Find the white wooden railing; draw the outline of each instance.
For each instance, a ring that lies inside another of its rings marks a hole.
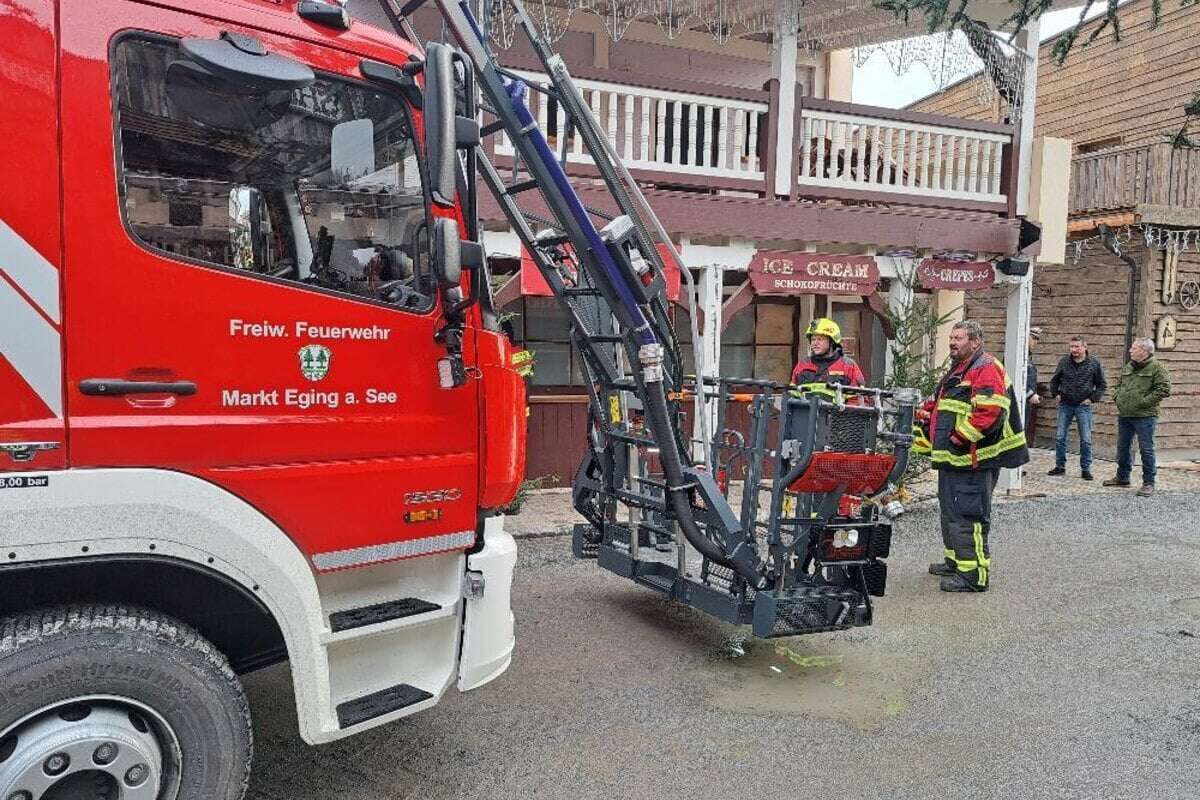
[[[710,179],[745,179],[747,186],[764,181],[763,167],[758,156],[760,135],[766,135],[765,122],[769,103],[656,89],[576,78],[584,97],[624,164],[631,169]],[[543,93],[530,91],[527,96],[531,111],[561,159],[565,148],[568,163],[591,164],[578,135],[567,138],[563,111]],[[512,156],[511,143],[500,133],[495,152],[501,156]],[[546,77],[535,73],[516,71],[524,78],[543,83]]]
[[[809,187],[852,192],[875,192],[948,201],[971,201],[989,204],[1006,204],[1007,188],[1003,183],[1005,148],[1014,138],[1003,126],[948,120],[953,125],[937,124],[918,115],[862,107],[863,114],[848,104],[805,100],[802,104],[798,181],[800,195]]]

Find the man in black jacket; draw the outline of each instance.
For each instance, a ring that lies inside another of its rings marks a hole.
[[[1052,476],[1065,475],[1067,435],[1072,421],[1077,419],[1080,442],[1081,477],[1085,480],[1091,481],[1093,411],[1092,404],[1100,401],[1107,387],[1103,369],[1098,360],[1088,354],[1086,342],[1082,336],[1076,335],[1070,340],[1070,353],[1061,359],[1050,382],[1050,396],[1059,398],[1056,438],[1056,456],[1055,467],[1047,473]]]

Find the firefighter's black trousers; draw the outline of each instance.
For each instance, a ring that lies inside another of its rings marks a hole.
[[[987,586],[990,566],[989,534],[993,493],[1000,469],[957,470],[945,468],[939,471],[938,493],[946,564],[954,568],[974,586]]]

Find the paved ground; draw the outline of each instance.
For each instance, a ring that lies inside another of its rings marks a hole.
[[[840,798],[1142,798],[1191,800],[1200,790],[1200,494],[1175,491],[1144,500],[1116,492],[1081,498],[1029,499],[998,506],[993,592],[972,596],[940,594],[924,566],[941,551],[932,508],[909,514],[894,545],[888,597],[879,601],[876,626],[851,632],[754,643],[742,658],[731,658],[726,640],[735,630],[569,556],[565,537],[523,540],[514,596],[519,650],[509,671],[491,685],[463,696],[453,692],[436,709],[363,736],[315,749],[298,741],[286,670],[274,668],[248,681],[256,720],[257,756],[252,798],[417,798],[694,798],[834,796]]]

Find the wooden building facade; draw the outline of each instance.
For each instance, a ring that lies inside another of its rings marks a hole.
[[[1029,155],[1014,124],[852,104],[852,45],[923,34],[923,22],[904,23],[869,0],[808,0],[803,17],[821,36],[801,42],[796,33],[739,34],[719,42],[695,20],[668,37],[648,14],[632,20],[616,41],[596,14],[575,12],[555,46],[611,141],[661,219],[700,289],[706,374],[736,374],[786,381],[798,356],[806,349],[805,328],[814,317],[828,315],[840,322],[851,350],[875,382],[884,377],[886,307],[896,291],[898,265],[910,267],[940,252],[967,253],[990,270],[990,261],[1022,251],[1022,236]],[[536,353],[530,396],[528,477],[553,475],[568,483],[584,451],[587,397],[563,312],[528,279],[520,243],[489,194],[479,198],[485,245],[494,274],[507,278],[496,290],[496,304],[510,315],[515,340]],[[534,91],[530,107],[588,207],[609,213],[607,193],[594,186],[595,170],[550,98]],[[761,292],[753,281],[768,257],[794,269],[849,258],[869,263],[870,287],[829,280],[798,281],[795,292]],[[356,0],[350,12],[397,28],[401,4],[390,0]],[[502,63],[523,78],[538,81],[538,62],[519,43],[501,52]],[[441,39],[441,22],[426,8],[409,19],[422,39]],[[499,136],[488,141],[490,159],[507,175],[512,165],[512,147]],[[998,24],[1008,10],[987,0],[971,0],[972,10]],[[684,343],[692,339],[684,307],[676,306],[676,326]],[[526,211],[545,217],[540,201],[530,193]]]
[[[1121,42],[1105,32],[1089,46],[1076,49],[1061,68],[1051,58],[1052,39],[1040,45],[1037,82],[1036,135],[1066,138],[1073,142],[1066,265],[1037,265],[1033,271],[1032,323],[1046,332],[1032,358],[1045,385],[1073,335],[1083,335],[1113,381],[1127,359],[1124,344],[1128,319],[1136,336],[1156,339],[1157,355],[1170,370],[1174,393],[1163,405],[1157,442],[1161,449],[1200,450],[1200,310],[1192,299],[1200,286],[1200,149],[1177,148],[1167,140],[1185,125],[1184,107],[1200,88],[1200,60],[1195,53],[1195,34],[1200,28],[1200,5],[1163,4],[1160,25],[1151,27],[1151,0],[1133,0],[1123,7]],[[993,121],[1001,112],[996,104],[982,104],[977,75],[913,104],[915,110]],[[963,313],[984,323],[991,348],[1004,348],[1004,298],[985,292],[967,297]],[[1116,409],[1110,394],[1097,408],[1095,438],[1101,453],[1111,455],[1115,447]],[[1038,445],[1053,446],[1056,404],[1045,401],[1038,412]],[[1134,269],[1102,247],[1099,232],[1102,223],[1116,232],[1121,252],[1134,260]],[[1191,124],[1194,140],[1200,145],[1200,124]],[[1084,43],[1097,19],[1078,38]]]

